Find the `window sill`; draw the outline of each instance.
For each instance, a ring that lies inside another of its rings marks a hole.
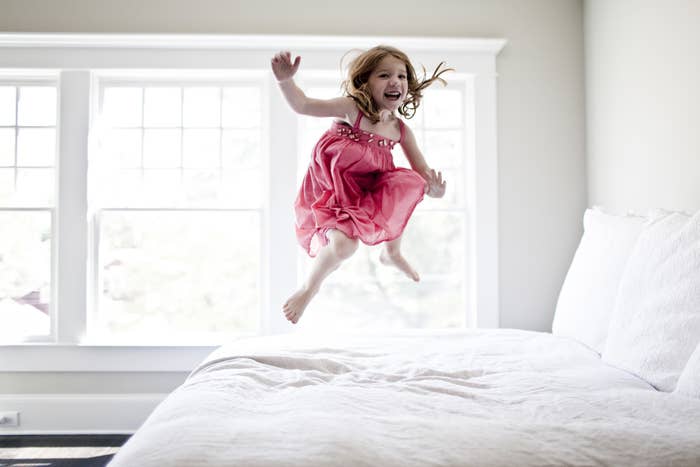
[[[179,372],[189,372],[209,354],[216,349],[219,345],[100,345],[42,344],[32,343],[0,346],[0,372]]]

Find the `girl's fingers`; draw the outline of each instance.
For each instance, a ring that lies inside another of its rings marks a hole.
[[[273,61],[278,62],[284,62],[290,64],[291,64],[291,55],[289,51],[283,51],[276,53],[273,58]]]

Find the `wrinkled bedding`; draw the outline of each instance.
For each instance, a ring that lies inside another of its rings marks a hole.
[[[337,336],[315,337],[296,335],[242,339],[219,348],[195,369],[184,384],[167,397],[113,459],[110,467],[227,466],[490,466],[604,465],[615,466],[700,466],[700,400],[657,391],[646,382],[629,373],[602,363],[597,353],[576,341],[543,333],[515,330],[460,330],[397,336]]]

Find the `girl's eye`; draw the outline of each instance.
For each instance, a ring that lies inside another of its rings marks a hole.
[[[399,78],[402,79],[406,79],[406,75],[399,75]]]

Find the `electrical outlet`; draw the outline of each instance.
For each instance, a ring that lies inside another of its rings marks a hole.
[[[0,412],[0,428],[9,427],[15,427],[19,426],[19,412]]]

